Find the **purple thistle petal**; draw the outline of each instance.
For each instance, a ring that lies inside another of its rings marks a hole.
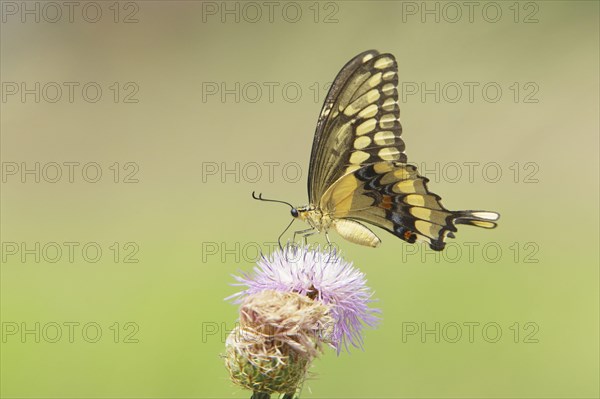
[[[343,345],[348,351],[348,344],[362,348],[362,331],[365,326],[374,327],[378,320],[377,315],[381,311],[368,307],[373,292],[367,287],[365,275],[350,263],[342,259],[335,250],[326,252],[306,247],[296,247],[287,245],[283,250],[274,251],[269,257],[262,256],[253,269],[253,273],[243,273],[239,276],[233,276],[237,281],[236,285],[249,287],[229,297],[238,303],[246,296],[266,290],[274,290],[286,292],[295,292],[305,295],[313,295],[331,308],[331,315],[335,321],[333,336],[329,337],[339,354]]]

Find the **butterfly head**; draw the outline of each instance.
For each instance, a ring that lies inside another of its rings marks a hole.
[[[299,218],[301,220],[306,220],[309,214],[309,213],[312,209],[308,206],[304,206],[300,207],[292,207],[291,211],[291,215],[295,218]]]

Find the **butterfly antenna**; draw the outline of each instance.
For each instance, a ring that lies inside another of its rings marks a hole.
[[[282,203],[287,205],[291,207],[289,208],[294,208],[294,206],[287,202],[278,200],[270,199],[266,199],[262,197],[262,193],[259,193],[257,197],[254,191],[252,193],[252,197],[257,200],[265,201],[270,202]]]
[[[281,239],[282,237],[290,227],[296,219],[297,218],[293,218],[286,228],[285,229],[279,236],[278,239],[278,243],[281,250],[283,250],[283,248],[281,244]]]

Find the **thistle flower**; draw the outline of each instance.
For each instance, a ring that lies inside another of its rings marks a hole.
[[[226,341],[225,365],[229,371],[231,379],[235,384],[258,393],[294,393],[305,380],[311,361],[323,350],[319,335],[314,333],[330,326],[332,321],[327,306],[300,294],[266,290],[259,293],[247,296],[243,301],[240,311],[240,324],[231,332]]]
[[[371,301],[372,292],[366,285],[365,275],[348,262],[342,259],[335,250],[325,252],[305,246],[299,247],[288,245],[284,249],[275,251],[270,257],[262,257],[254,269],[254,273],[235,277],[239,286],[247,286],[247,289],[230,297],[237,298],[237,302],[248,296],[268,290],[297,293],[319,301],[328,306],[334,322],[332,334],[327,341],[337,349],[338,355],[343,345],[348,351],[348,344],[362,348],[362,330],[365,325],[371,327],[375,326],[378,320],[376,316],[379,311],[368,306]]]

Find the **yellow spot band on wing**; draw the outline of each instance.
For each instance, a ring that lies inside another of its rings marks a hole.
[[[394,71],[388,71],[383,74],[383,79],[386,81],[392,80],[396,74],[396,72]]]
[[[377,132],[374,136],[374,140],[375,144],[382,146],[386,145],[390,145],[395,143],[395,134],[391,131],[379,131],[381,132]]]
[[[365,63],[372,59],[375,56],[371,53],[366,55],[365,55],[362,60],[363,63]]]
[[[389,112],[389,111],[393,111],[397,107],[397,103],[394,98],[389,98],[385,100],[382,105],[382,109]]]
[[[400,152],[395,148],[391,147],[387,147],[380,150],[379,149],[378,156],[382,159],[388,161],[398,160],[400,157]]]
[[[366,93],[361,96],[345,108],[344,113],[347,116],[351,116],[355,114],[364,108],[368,105],[373,103],[379,99],[381,95],[378,89],[372,89]]]
[[[395,183],[399,181],[406,180],[411,178],[411,173],[405,167],[400,167],[390,172],[385,174],[379,182],[384,185]]]
[[[411,194],[404,197],[404,202],[410,205],[417,206],[424,206],[425,204],[425,200],[423,196],[415,194]]]
[[[374,164],[374,169],[376,173],[381,174],[383,174],[392,171],[393,168],[391,164],[386,162],[381,162]]]
[[[430,209],[419,207],[411,207],[409,211],[412,215],[420,219],[424,219],[427,220],[431,218],[432,213]]]
[[[377,105],[373,104],[370,105],[359,112],[358,117],[363,118],[370,118],[376,115],[378,111],[378,109]]]
[[[375,87],[381,83],[382,79],[382,73],[380,72],[371,77],[367,82],[367,84],[371,87]]]
[[[396,88],[394,84],[388,83],[382,87],[382,90],[385,95],[389,96],[393,94]]]
[[[366,152],[362,151],[356,151],[351,154],[350,159],[350,163],[355,164],[360,164],[367,160],[370,156],[370,154]]]
[[[393,191],[399,193],[405,193],[409,194],[412,193],[416,193],[415,180],[404,180],[397,183],[393,186]]]
[[[371,142],[371,141],[370,137],[366,136],[360,136],[362,137],[358,137],[354,142],[354,148],[357,149],[362,149],[367,147]]]
[[[382,129],[386,129],[393,128],[395,124],[396,119],[396,115],[389,113],[391,114],[386,114],[382,116],[379,122],[379,124]]]
[[[360,136],[370,132],[375,128],[377,123],[376,119],[372,118],[367,120],[359,125],[356,129],[356,134]]]
[[[360,165],[356,165],[352,164],[347,166],[343,174],[345,175],[349,173],[353,172],[359,169],[360,169]]]
[[[377,69],[384,69],[392,65],[393,63],[393,59],[389,57],[383,57],[374,62],[374,67]]]
[[[421,220],[417,220],[416,222],[415,220],[415,226],[419,232],[425,235],[433,238],[437,238],[439,234],[441,227],[433,224],[429,222]]]

